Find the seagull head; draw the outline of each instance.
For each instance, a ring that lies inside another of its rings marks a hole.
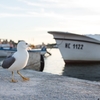
[[[23,49],[22,50],[24,49],[25,50],[28,50],[26,49],[30,46],[24,41],[20,41],[17,45],[17,50]]]

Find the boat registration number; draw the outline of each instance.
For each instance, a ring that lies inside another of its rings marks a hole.
[[[77,44],[65,43],[65,48],[72,49],[70,48],[74,49],[78,49],[82,50],[84,46],[83,44]]]

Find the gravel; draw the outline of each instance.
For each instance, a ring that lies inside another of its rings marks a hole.
[[[30,78],[30,81],[24,82],[22,80],[20,76],[16,73],[15,74],[15,79],[19,81],[16,83],[14,83],[10,82],[11,78],[11,72],[10,72],[7,70],[0,68],[0,100],[100,100],[100,82],[90,81],[73,78],[68,77],[64,76],[56,75],[48,73],[35,71],[31,70],[26,70],[28,69],[22,70],[20,71],[22,75],[23,75]]]

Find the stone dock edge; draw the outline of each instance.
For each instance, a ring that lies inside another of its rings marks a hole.
[[[24,82],[21,78],[15,71],[14,76],[14,78],[19,81],[16,83],[12,83],[11,80],[11,72],[10,72],[7,70],[0,68],[0,100],[100,100],[100,82],[83,80],[75,78],[73,78],[65,76],[57,75],[44,72],[40,72],[32,70],[24,69],[20,71],[23,76],[31,78],[29,79],[31,80]]]

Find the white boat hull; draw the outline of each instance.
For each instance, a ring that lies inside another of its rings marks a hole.
[[[66,62],[100,62],[100,41],[97,40],[89,37],[87,36],[79,35],[71,33],[57,32],[48,32],[52,34],[53,34],[54,38],[55,39],[59,49],[63,58],[66,64]]]
[[[3,51],[5,50],[0,50],[0,57],[4,57],[7,56],[7,52]]]
[[[0,57],[5,57],[9,55],[7,54],[12,54],[17,50],[15,49],[16,50],[10,49],[0,49]],[[34,51],[32,52],[36,51],[40,52],[41,55],[45,55],[46,51],[41,51],[41,49],[33,49],[28,51]]]

